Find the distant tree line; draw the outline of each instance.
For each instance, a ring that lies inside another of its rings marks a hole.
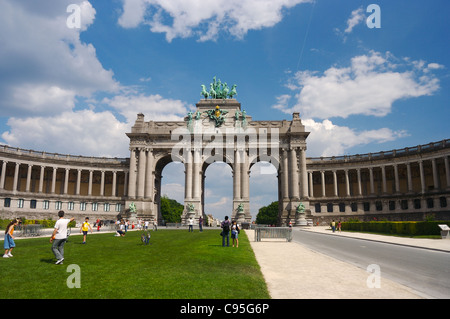
[[[259,224],[268,224],[272,225],[273,224],[277,225],[278,213],[278,201],[275,201],[268,205],[260,208],[258,213],[256,217],[256,223]]]
[[[176,201],[176,200],[169,198],[165,195],[161,197],[161,209],[162,219],[167,223],[180,223],[181,221],[181,216],[183,212],[184,208],[184,206]]]

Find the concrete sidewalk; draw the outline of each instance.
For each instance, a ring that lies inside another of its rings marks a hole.
[[[405,286],[384,278],[381,273],[381,284],[379,288],[371,288],[373,274],[355,266],[311,250],[298,243],[278,240],[266,240],[258,242],[254,242],[254,230],[246,230],[247,235],[269,289],[270,296],[275,299],[418,299],[430,297]],[[302,230],[325,233],[331,236],[341,236],[356,237],[368,240],[373,240],[389,242],[397,244],[449,251],[450,251],[450,239],[418,239],[356,233],[338,232],[333,233],[328,227],[315,226],[302,228]]]

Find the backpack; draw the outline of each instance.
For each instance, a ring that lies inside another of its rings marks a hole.
[[[228,233],[230,228],[229,227],[229,222],[227,221],[228,222],[224,222],[223,227],[223,231],[224,233]]]

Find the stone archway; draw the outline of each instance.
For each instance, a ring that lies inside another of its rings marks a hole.
[[[207,164],[219,160],[225,162],[231,166],[233,174],[233,207],[232,218],[244,222],[250,222],[252,218],[249,205],[249,177],[251,165],[262,160],[271,162],[277,168],[278,176],[280,209],[279,214],[280,224],[285,224],[296,217],[296,208],[302,203],[309,210],[308,193],[308,183],[306,167],[306,139],[309,134],[305,130],[298,113],[294,113],[292,121],[255,121],[241,109],[241,105],[236,99],[205,99],[196,103],[196,112],[191,112],[181,121],[144,121],[144,114],[138,114],[135,124],[127,135],[130,139],[130,166],[127,204],[135,203],[138,216],[144,215],[159,220],[158,199],[161,195],[160,185],[162,168],[171,161],[181,161],[185,166],[185,191],[183,221],[192,216],[197,220],[204,213],[202,196],[204,191],[204,172]]]

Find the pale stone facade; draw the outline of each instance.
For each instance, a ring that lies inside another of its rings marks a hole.
[[[450,140],[445,140],[435,143],[381,153],[323,158],[306,158],[306,148],[308,135],[298,113],[294,113],[290,121],[255,121],[242,110],[240,103],[234,99],[220,100],[205,99],[197,102],[197,110],[182,121],[145,121],[144,114],[138,114],[136,122],[127,135],[130,139],[130,158],[118,159],[53,154],[0,146],[0,218],[24,217],[32,219],[55,218],[58,210],[64,210],[81,220],[86,216],[103,219],[114,219],[119,215],[161,221],[160,204],[162,171],[168,163],[176,161],[185,164],[185,193],[183,219],[204,217],[204,183],[206,167],[217,160],[227,163],[233,172],[233,206],[229,216],[242,222],[250,222],[258,212],[250,212],[249,179],[251,166],[260,161],[270,162],[277,169],[279,212],[279,223],[283,225],[291,222],[295,225],[305,225],[305,217],[320,223],[327,223],[331,220],[355,218],[362,220],[383,219],[398,220],[402,219],[421,220],[427,214],[434,213],[437,219],[450,217],[448,202],[450,198]],[[130,216],[128,207],[133,203],[137,206],[137,216]],[[303,204],[304,214],[296,210]],[[208,114],[224,115],[215,118]]]

